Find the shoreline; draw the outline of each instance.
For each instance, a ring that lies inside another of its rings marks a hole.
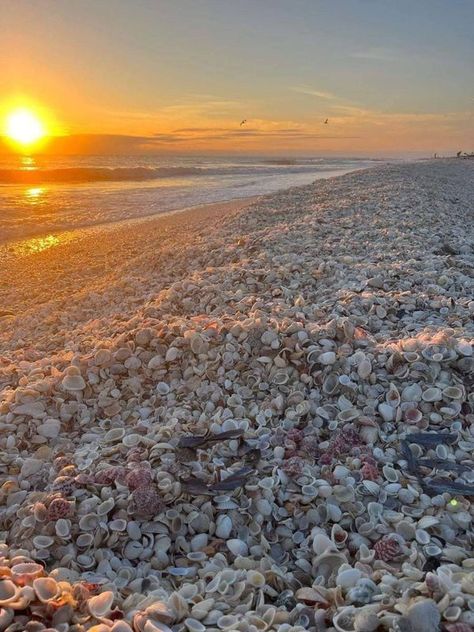
[[[70,233],[96,227],[98,228],[116,224],[119,226],[128,222],[138,222],[188,211],[198,207],[242,201],[268,195],[282,191],[289,187],[285,186],[274,191],[259,193],[248,193],[242,196],[203,203],[191,204],[165,210],[146,213],[141,215],[128,217],[112,216],[107,220],[101,219],[80,224],[69,223],[59,227],[52,225],[46,229],[40,224],[38,228],[30,228],[20,236],[14,234],[4,237],[0,236],[0,249],[12,243],[59,234]],[[359,167],[347,170],[341,169],[333,171],[324,171],[311,174],[312,181],[291,185],[290,188],[308,185],[322,179],[330,179],[343,176],[347,174],[371,168],[378,165],[372,165],[367,167]],[[148,181],[143,181],[139,187],[146,190]],[[5,187],[12,186],[18,188],[18,185],[4,185]],[[102,183],[93,183],[89,186],[99,185]],[[302,174],[295,174],[296,179]],[[116,205],[120,208],[120,200]],[[58,187],[63,186],[59,183]]]

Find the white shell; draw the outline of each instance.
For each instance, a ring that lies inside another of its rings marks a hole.
[[[87,606],[89,611],[94,617],[98,618],[102,618],[106,616],[110,611],[113,603],[114,597],[113,592],[109,591],[105,591],[100,594],[96,596],[92,597],[87,600]]]
[[[70,536],[71,524],[70,520],[61,518],[56,521],[55,525],[55,529],[56,533],[59,537],[66,538]]]
[[[248,548],[247,544],[243,541],[239,539],[231,539],[226,542],[227,547],[233,555],[238,556],[244,556],[244,557],[248,555]]]
[[[229,537],[232,530],[232,520],[228,515],[220,514],[216,521],[216,533],[215,531],[217,537],[225,540]]]

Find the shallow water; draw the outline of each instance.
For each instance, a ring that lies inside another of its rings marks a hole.
[[[292,186],[307,184],[317,179],[331,177],[380,163],[369,160],[312,158],[295,159],[191,158],[122,157],[66,157],[39,161],[32,158],[0,160],[0,241],[50,234],[59,231],[147,216],[197,205],[271,193]]]

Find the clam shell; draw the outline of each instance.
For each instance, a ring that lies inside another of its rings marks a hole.
[[[49,577],[44,577],[42,578],[38,578],[33,581],[33,588],[38,598],[41,602],[46,603],[56,598],[60,592],[60,588],[57,582],[53,579]]]
[[[65,519],[61,518],[56,521],[55,525],[55,529],[56,533],[59,537],[66,538],[70,536],[71,528],[71,524],[70,520]]]
[[[91,615],[99,619],[105,617],[110,611],[113,603],[114,597],[113,592],[109,591],[105,591],[100,594],[96,596],[92,597],[87,600],[87,607]]]
[[[238,556],[248,556],[248,545],[243,541],[239,539],[231,539],[226,541],[226,545],[229,550],[233,555]]]
[[[51,547],[54,543],[54,538],[47,536],[42,535],[38,535],[33,538],[33,542],[34,546],[38,549],[45,549]]]
[[[423,392],[422,397],[423,401],[428,402],[432,402],[441,401],[443,395],[441,389],[440,389],[436,387],[432,387],[427,389]]]
[[[44,574],[44,568],[39,564],[31,562],[25,562],[16,564],[11,567],[11,576],[14,581],[20,585],[25,583],[29,583],[38,577]]]
[[[8,579],[2,579],[0,582],[0,606],[8,606],[9,603],[14,601],[17,597],[20,589],[15,585],[15,583]]]

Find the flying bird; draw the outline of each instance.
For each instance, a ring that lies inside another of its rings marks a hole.
[[[248,121],[245,119],[240,122],[240,126],[242,126]]]
[[[324,124],[328,124],[328,120],[327,118],[324,122]]]

